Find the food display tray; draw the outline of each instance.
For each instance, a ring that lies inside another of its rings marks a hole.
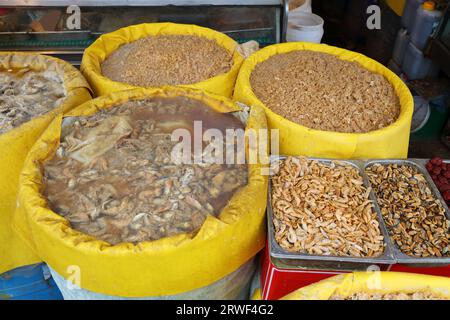
[[[329,256],[321,255],[313,255],[305,253],[290,252],[282,248],[275,239],[275,232],[273,222],[272,202],[271,191],[271,180],[269,186],[268,204],[267,208],[268,230],[268,241],[269,253],[275,266],[285,268],[314,269],[351,270],[365,270],[372,265],[393,265],[396,261],[393,253],[391,240],[386,227],[382,218],[381,213],[377,205],[373,206],[380,226],[380,230],[384,237],[384,251],[381,255],[374,257]],[[333,161],[337,161],[357,168],[363,179],[365,188],[369,186],[368,178],[364,172],[364,167],[362,162],[354,160],[335,160],[319,158],[307,158],[318,161],[322,163],[329,164]],[[271,167],[276,161],[285,159],[285,156],[271,156]],[[376,204],[376,200],[373,191],[371,191],[369,198]]]
[[[267,211],[268,227],[268,243],[269,253],[275,266],[304,269],[325,268],[332,270],[361,270],[368,267],[368,265],[401,264],[411,267],[442,267],[450,264],[450,257],[415,257],[403,253],[389,235],[389,231],[385,223],[373,189],[370,194],[370,198],[373,202],[380,226],[381,231],[384,237],[385,249],[384,253],[380,256],[363,258],[357,257],[312,255],[301,253],[289,252],[280,247],[275,238],[275,232],[273,222],[273,218],[271,192],[271,182],[269,182],[269,190]],[[365,171],[367,167],[376,163],[388,165],[393,163],[414,166],[425,178],[435,198],[439,201],[445,210],[446,217],[450,220],[450,211],[425,167],[428,159],[379,159],[357,160],[339,160],[319,158],[312,158],[308,157],[308,159],[330,164],[334,160],[357,168],[363,178],[365,187],[371,187],[368,177]],[[271,156],[271,166],[278,160],[283,160],[287,156]],[[450,161],[443,161],[447,163]]]
[[[373,160],[359,161],[364,164],[364,169],[369,166],[377,163],[386,165],[391,164],[407,165],[415,167],[421,174],[423,174],[427,182],[434,197],[438,200],[444,208],[447,219],[450,220],[450,213],[449,209],[432,179],[425,167],[428,159],[385,159],[387,160],[371,159]],[[421,258],[408,255],[402,252],[395,242],[391,241],[395,259],[399,263],[414,267],[412,266],[425,267],[423,266],[432,267],[437,266],[450,265],[450,257],[427,257]],[[376,205],[378,207],[377,202]]]

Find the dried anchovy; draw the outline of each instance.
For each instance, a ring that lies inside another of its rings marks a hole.
[[[6,70],[0,71],[0,134],[9,131],[34,118],[42,115],[54,108],[66,97],[66,93],[62,78],[56,72],[48,71],[38,72],[26,68],[18,70]]]
[[[156,98],[129,102],[89,117],[79,119],[70,128],[63,128],[66,134],[55,157],[44,165],[45,178],[44,189],[51,208],[69,220],[73,228],[110,243],[130,242],[134,243],[162,238],[182,233],[194,232],[200,228],[208,215],[218,215],[236,191],[247,183],[247,165],[205,164],[172,164],[171,152],[176,142],[171,141],[171,131],[181,126],[191,127],[190,116],[205,120],[205,124],[243,127],[242,123],[231,115],[218,113],[197,101],[183,98],[160,99]]]
[[[357,292],[347,297],[343,297],[338,295],[333,296],[328,300],[449,300],[449,299],[431,292],[409,292],[379,293],[371,293]]]
[[[370,190],[364,187],[362,178],[357,169],[344,163],[334,162],[330,165],[303,158],[288,157],[280,162],[278,173],[272,177],[272,207],[274,215],[275,237],[280,246],[287,251],[321,255],[329,255],[363,257],[379,256],[384,250],[384,238],[381,233],[373,203],[369,198]]]
[[[445,210],[438,199],[434,196],[424,176],[414,166],[403,164],[390,164],[386,165],[375,164],[365,169],[374,190],[384,219],[392,239],[403,253],[417,257],[435,257],[450,256],[450,234],[449,230],[450,222],[445,215]]]

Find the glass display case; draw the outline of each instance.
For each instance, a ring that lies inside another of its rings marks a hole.
[[[211,28],[223,32],[241,43],[251,40],[256,40],[263,46],[280,42],[283,38],[283,19],[287,1],[277,0],[171,0],[167,1],[153,0],[113,0],[109,1],[95,0],[90,1],[84,0],[63,1],[59,0],[29,0],[25,1],[11,0],[0,0],[0,50],[18,50],[25,51],[29,50],[60,57],[76,65],[80,63],[83,50],[93,42],[99,35],[133,24],[156,22],[171,22],[193,24]],[[80,28],[76,30],[71,29],[67,22],[73,14],[67,8],[72,5],[79,5],[81,21]]]

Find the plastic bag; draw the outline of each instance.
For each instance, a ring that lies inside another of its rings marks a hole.
[[[0,135],[0,148],[1,152],[0,171],[0,250],[2,259],[0,259],[0,273],[28,264],[36,263],[40,259],[16,236],[11,227],[11,221],[16,205],[16,197],[18,189],[19,174],[27,154],[37,139],[56,115],[69,110],[75,107],[91,98],[89,85],[78,70],[66,62],[52,57],[29,53],[9,52],[1,52],[0,57],[0,68],[4,70],[13,69],[29,68],[36,71],[52,70],[62,75],[67,96],[61,105],[44,115],[27,122],[18,127]]]
[[[114,296],[129,297],[164,296],[174,295],[205,287],[233,272],[256,254],[265,244],[265,215],[268,181],[267,176],[261,175],[261,169],[266,166],[259,163],[249,165],[249,174],[248,185],[236,192],[217,218],[209,216],[195,236],[185,234],[137,244],[123,243],[114,246],[79,232],[70,228],[67,220],[48,209],[46,201],[39,193],[42,176],[39,163],[52,156],[58,147],[61,133],[62,116],[58,116],[51,124],[34,146],[28,156],[21,176],[18,200],[19,204],[15,216],[15,225],[17,230],[35,251],[37,256],[46,262],[61,276],[73,279],[73,272],[79,271],[81,288],[95,292]],[[170,87],[160,89],[141,89],[118,92],[98,98],[84,104],[66,115],[71,116],[91,115],[100,110],[131,100],[154,96],[165,97],[185,96],[202,101],[212,108],[221,112],[234,112],[242,109],[224,97],[209,94],[196,90]],[[266,129],[266,121],[263,109],[256,106],[250,109],[246,129]]]
[[[249,286],[251,278],[256,268],[256,260],[254,257],[232,273],[217,281],[207,286],[180,294],[167,296],[154,296],[135,298],[134,299],[145,300],[245,300],[249,298]],[[73,286],[72,282],[65,279],[53,270],[50,270],[53,277],[65,300],[120,300],[133,299],[118,296],[106,295],[97,293],[79,288]]]
[[[242,102],[248,105],[259,105],[265,109],[269,127],[279,129],[280,143],[280,154],[287,155],[302,155],[315,157],[353,159],[376,158],[406,158],[408,149],[410,129],[413,110],[413,101],[411,93],[405,84],[391,71],[377,62],[361,54],[339,48],[321,44],[296,42],[273,45],[260,50],[248,58],[242,66],[237,79],[234,94],[234,100]],[[270,110],[253,93],[250,82],[250,75],[257,64],[263,62],[273,55],[285,53],[296,50],[310,50],[334,55],[343,60],[355,61],[368,70],[381,74],[392,84],[399,98],[401,107],[399,118],[392,124],[387,127],[364,134],[330,132],[311,129],[288,120]]]
[[[105,95],[115,91],[139,88],[135,86],[110,80],[101,74],[101,63],[113,52],[121,46],[147,36],[154,35],[193,35],[207,38],[215,41],[220,45],[227,49],[233,56],[233,63],[232,68],[228,72],[200,82],[188,85],[183,85],[183,87],[193,88],[203,90],[220,95],[231,98],[238,72],[243,61],[241,54],[237,50],[238,44],[232,39],[224,34],[210,29],[193,25],[189,25],[169,23],[147,23],[126,27],[110,33],[102,35],[90,46],[85,50],[81,66],[81,70],[91,85],[97,96]]]

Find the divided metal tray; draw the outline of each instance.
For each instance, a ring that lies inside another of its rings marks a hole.
[[[317,269],[350,270],[363,270],[372,265],[386,264],[390,265],[395,263],[389,235],[377,206],[374,208],[377,215],[381,231],[384,237],[385,250],[381,255],[374,257],[365,257],[335,256],[313,255],[305,253],[296,253],[287,251],[280,247],[274,236],[274,226],[272,220],[273,214],[272,210],[271,187],[271,180],[269,186],[269,191],[267,211],[269,240],[269,253],[274,264],[279,267],[294,268]],[[350,165],[358,169],[363,179],[365,186],[368,186],[368,178],[364,173],[360,162],[351,160],[335,160]],[[328,164],[334,160],[317,158],[307,158]],[[278,159],[283,161],[286,157],[282,156],[271,157],[271,164],[274,164]],[[375,195],[371,191],[370,199],[375,201]]]
[[[440,201],[441,204],[444,208],[447,219],[450,220],[450,213],[449,209],[432,179],[425,166],[428,160],[426,159],[408,159],[404,160],[396,159],[388,160],[370,160],[363,162],[366,168],[376,163],[384,164],[384,165],[396,163],[397,164],[407,165],[415,167],[419,172],[423,174],[435,198]],[[421,258],[408,255],[402,252],[398,246],[393,242],[394,255],[397,263],[406,264],[412,266],[428,267],[450,265],[450,257],[427,257]]]
[[[381,213],[375,194],[372,190],[369,197],[374,203],[374,208],[377,214],[380,225],[380,229],[384,237],[385,249],[382,255],[375,257],[370,257],[360,258],[356,257],[336,256],[311,255],[304,253],[289,252],[281,248],[275,239],[274,232],[271,192],[271,180],[269,186],[268,204],[267,208],[269,253],[274,264],[278,267],[308,269],[356,270],[363,270],[372,265],[391,265],[397,263],[406,264],[412,266],[428,267],[450,265],[450,257],[435,257],[423,258],[411,256],[404,254],[392,240]],[[307,158],[324,163],[329,163],[336,161],[350,165],[358,169],[366,187],[371,187],[368,177],[365,172],[366,167],[378,163],[387,165],[393,163],[410,165],[415,167],[419,172],[423,174],[433,193],[434,197],[440,201],[445,210],[447,219],[450,219],[450,212],[441,195],[431,178],[425,167],[427,160],[419,159],[413,159],[401,160],[397,159],[381,160],[377,159],[365,160],[338,160],[318,158]],[[287,158],[284,156],[271,156],[271,165],[278,161]]]

